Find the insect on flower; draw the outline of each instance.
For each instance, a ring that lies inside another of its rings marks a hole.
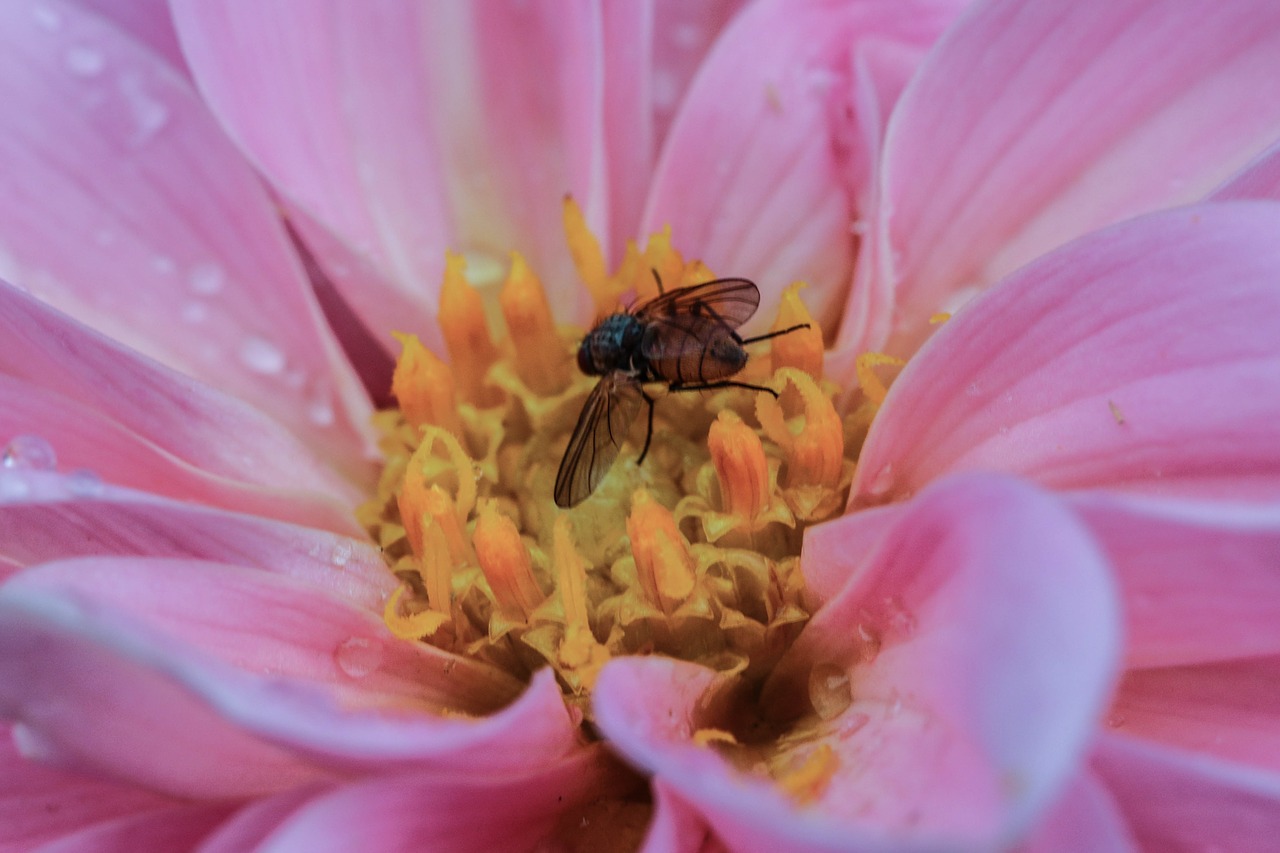
[[[611,467],[643,400],[648,406],[647,434],[636,464],[643,464],[653,435],[654,400],[642,388],[645,383],[666,383],[669,391],[698,391],[728,387],[738,387],[778,395],[772,388],[730,380],[749,360],[744,346],[809,327],[805,323],[747,339],[735,331],[755,313],[761,297],[754,282],[738,278],[720,279],[667,292],[655,271],[660,296],[633,308],[604,317],[582,340],[576,360],[582,373],[601,377],[584,404],[560,465],[554,488],[555,503],[561,508],[573,507],[591,494]]]

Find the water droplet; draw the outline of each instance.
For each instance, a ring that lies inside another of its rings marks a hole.
[[[869,722],[870,718],[868,714],[860,712],[855,712],[845,716],[841,721],[837,729],[837,736],[841,739],[847,739],[866,726]]]
[[[256,336],[252,336],[245,339],[240,348],[239,355],[241,362],[253,372],[270,375],[281,372],[287,363],[284,353],[276,346],[266,339]]]
[[[154,272],[161,275],[168,275],[173,273],[176,269],[176,264],[172,259],[164,255],[156,255],[151,258],[150,265]]]
[[[341,540],[333,546],[330,559],[333,565],[341,567],[347,565],[353,554],[354,548],[351,542],[345,540]]]
[[[195,301],[192,301],[185,304],[181,311],[181,317],[183,321],[189,324],[196,325],[203,323],[208,317],[209,311],[208,306],[203,303]]]
[[[1127,718],[1123,715],[1118,713],[1114,713],[1109,715],[1106,721],[1108,726],[1111,728],[1121,728],[1126,724]]]
[[[221,267],[215,263],[208,262],[198,264],[192,267],[188,274],[188,282],[192,291],[200,295],[209,296],[215,295],[223,289],[225,282],[225,274]]]
[[[125,102],[134,123],[134,129],[129,141],[132,145],[141,145],[155,135],[167,124],[169,116],[167,107],[146,89],[142,76],[136,72],[122,74],[118,81],[119,90]]]
[[[105,67],[106,61],[102,53],[87,46],[80,45],[69,48],[65,55],[65,65],[70,72],[78,76],[91,77],[100,74]]]
[[[872,479],[868,486],[868,490],[872,495],[881,496],[888,494],[894,485],[894,473],[892,463],[888,463],[881,468]]]
[[[901,695],[894,689],[889,698],[890,703],[887,712],[887,716],[891,718],[899,715],[903,706],[903,701]]]
[[[102,480],[94,471],[87,469],[78,469],[69,473],[66,480],[66,487],[71,494],[80,497],[93,497],[101,495],[104,491],[105,487]]]
[[[884,604],[888,629],[896,638],[901,639],[913,634],[917,626],[917,621],[914,615],[909,612],[900,598],[896,597],[886,598]]]
[[[335,663],[345,674],[353,678],[363,678],[376,671],[382,662],[383,654],[382,645],[377,641],[361,637],[351,637],[339,644],[334,653]]]
[[[104,247],[109,246],[115,243],[117,239],[117,235],[115,231],[108,227],[104,227],[97,230],[94,235],[94,242],[99,246]]]
[[[332,426],[336,419],[336,415],[334,410],[327,400],[314,400],[308,403],[306,411],[308,418],[314,425],[322,427]]]
[[[702,29],[693,23],[682,23],[675,26],[672,32],[672,39],[675,44],[683,49],[690,50],[697,47],[702,42]]]
[[[61,17],[58,12],[42,3],[32,6],[32,15],[35,23],[43,29],[51,32],[56,31],[60,28],[62,21]]]
[[[833,664],[817,664],[809,675],[809,697],[815,711],[822,720],[832,720],[844,712],[852,703],[852,694],[849,674],[846,670]]]
[[[16,750],[23,758],[33,761],[55,761],[58,756],[58,750],[45,734],[25,723],[18,722],[11,727],[10,736]]]
[[[969,396],[974,397],[979,396],[982,392],[981,386],[976,382],[971,382],[966,388],[965,393]]]
[[[42,437],[31,435],[20,435],[13,438],[6,446],[0,458],[0,462],[5,468],[36,470],[52,470],[56,468],[57,462],[56,452],[50,443]]]
[[[26,497],[30,492],[30,487],[19,473],[0,470],[0,503],[20,500]]]
[[[870,663],[878,656],[882,643],[879,635],[869,629],[866,625],[859,623],[857,627],[857,632],[859,640],[859,660],[864,663]]]
[[[997,431],[999,435],[1007,435],[1010,429],[1008,425],[1000,425]]]

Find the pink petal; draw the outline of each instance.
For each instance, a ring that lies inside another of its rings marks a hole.
[[[190,849],[222,822],[232,810],[228,805],[178,805],[164,810],[118,818],[98,824],[63,837],[40,848],[39,853],[100,853],[104,851],[136,851],[140,850],[169,851]]]
[[[185,73],[185,61],[182,56],[166,0],[73,0],[76,4],[105,18],[171,64],[174,69]]]
[[[196,853],[240,853],[259,850],[263,841],[291,816],[308,804],[327,793],[330,789],[322,786],[314,785],[289,790],[269,797],[260,798],[241,808],[201,841]]]
[[[906,497],[948,472],[987,468],[1015,472],[1056,488],[1112,487],[1144,491],[1255,498],[1280,495],[1280,373],[1274,368],[1280,355],[1280,242],[1280,206],[1257,202],[1199,206],[1148,217],[1088,237],[1015,274],[944,325],[901,373],[876,419],[862,451],[851,499],[856,504]]]
[[[1071,500],[1107,554],[1121,589],[1126,612],[1126,665],[1131,668],[1171,666],[1280,654],[1280,571],[1276,560],[1280,552],[1280,507],[1268,506],[1234,506],[1221,503],[1157,500],[1100,493],[1082,493]]]
[[[176,801],[145,790],[52,769],[23,758],[13,742],[7,725],[0,728],[0,851],[30,850],[42,843],[111,818],[161,810],[177,805]]]
[[[805,296],[817,319],[833,329],[851,272],[855,245],[849,226],[867,199],[871,167],[878,150],[880,119],[890,104],[855,102],[869,90],[888,89],[872,79],[883,63],[862,63],[863,47],[876,42],[919,48],[931,42],[955,13],[955,3],[839,4],[762,2],[751,5],[726,29],[694,81],[673,124],[655,176],[643,226],[648,232],[670,223],[676,244],[721,274],[747,274],[768,286],[761,324],[771,321],[782,286],[799,278],[815,285]],[[871,105],[871,114],[854,114]]]
[[[816,613],[764,692],[764,713],[776,713],[810,695],[808,681],[820,668],[847,673],[853,704],[817,725],[818,740],[834,749],[839,761],[827,789],[805,809],[792,804],[770,783],[737,772],[713,750],[690,743],[695,728],[718,725],[700,701],[715,677],[708,670],[661,659],[624,659],[611,663],[602,673],[595,696],[597,724],[619,751],[692,804],[732,849],[828,849],[917,841],[942,846],[988,847],[1016,840],[1074,772],[1108,692],[1118,644],[1118,619],[1105,566],[1084,531],[1053,499],[1012,480],[983,477],[951,481],[917,499],[871,556],[844,563],[849,582],[837,597]],[[841,521],[812,530],[809,538],[840,536]]]
[[[351,508],[363,497],[278,424],[250,406],[155,363],[85,327],[0,280],[0,371],[87,407],[172,456],[211,475],[234,481],[291,491],[312,492]],[[110,467],[106,459],[91,459],[69,446],[71,456],[89,468]]]
[[[220,131],[187,80],[164,61],[95,14],[56,0],[41,0],[60,22],[51,29],[25,4],[5,4],[0,14],[0,93],[7,107],[0,116],[0,158],[5,162],[11,203],[0,213],[0,247],[5,249],[4,275],[54,305],[148,355],[254,403],[347,468],[358,468],[369,408],[350,368],[323,320],[272,204],[259,180]]]
[[[1220,201],[1242,199],[1257,199],[1280,201],[1280,143],[1276,143],[1209,195],[1209,200]]]
[[[654,814],[641,853],[667,853],[671,851],[695,851],[699,853],[714,853],[724,850],[694,809],[684,802],[672,788],[660,780],[655,780],[653,784]]]
[[[1280,831],[1280,774],[1260,772],[1204,757],[1123,737],[1112,736],[1101,739],[1093,764],[1121,807],[1137,840],[1143,850],[1264,850],[1272,848]]]
[[[520,770],[577,750],[578,734],[549,670],[539,675],[512,706],[479,720],[467,715],[489,713],[521,687],[498,671],[422,644],[395,640],[377,616],[291,579],[225,565],[178,560],[98,558],[49,564],[15,575],[0,592],[0,710],[17,720],[48,759],[95,769],[173,793],[205,797],[258,795],[354,772],[390,772],[428,768],[441,772],[499,773]],[[26,665],[31,647],[42,649],[39,667]]]
[[[288,819],[256,849],[268,853],[273,851],[428,850],[452,853],[563,848],[548,843],[563,815],[597,797],[607,796],[617,769],[599,748],[591,749],[516,773],[487,778],[482,775],[426,774],[387,776],[342,787],[312,801]]]
[[[375,546],[361,539],[254,517],[218,511],[104,485],[77,474],[66,475],[0,470],[0,529],[0,556],[24,566],[75,556],[114,555],[204,559],[274,572],[339,596],[361,608],[380,613],[388,594],[398,585]]]
[[[882,263],[856,286],[897,291],[891,313],[851,318],[840,337],[860,350],[911,352],[929,332],[927,320],[934,312],[948,310],[1025,263],[1079,235],[1133,215],[1196,200],[1280,137],[1280,99],[1265,96],[1280,75],[1280,7],[1269,0],[1242,0],[1225,9],[1215,0],[1169,3],[1146,0],[1001,0],[979,4],[942,40],[904,95],[889,130],[881,182],[882,201],[871,227]]]
[[[484,279],[505,265],[508,249],[521,250],[550,287],[566,295],[575,283],[560,225],[560,199],[568,191],[584,202],[594,223],[608,232],[609,187],[605,184],[603,80],[637,73],[639,52],[602,56],[602,13],[585,2],[419,6],[386,1],[339,9],[304,2],[226,7],[182,0],[173,4],[175,19],[190,65],[211,103],[243,147],[284,194],[374,262],[390,284],[415,298],[435,302],[446,247],[471,255],[473,273]]]
[[[1280,774],[1280,711],[1275,700],[1280,686],[1280,657],[1272,657],[1189,666],[1130,671],[1124,678],[1107,720],[1118,733],[1157,741],[1234,762],[1263,767]]]
[[[19,438],[10,447],[11,452],[37,437],[56,457],[56,466],[71,473],[66,490],[71,500],[97,493],[103,481],[188,501],[335,530],[363,537],[349,506],[312,492],[287,491],[249,484],[206,472],[178,458],[87,406],[34,384],[0,375],[0,438]],[[12,469],[0,474],[8,488],[0,491],[0,517],[12,513],[10,502],[29,499],[30,485],[21,485],[23,480],[47,472]],[[6,545],[13,544],[13,538],[0,539]],[[43,463],[52,467],[54,459]]]
[[[1093,853],[1135,853],[1139,850],[1132,837],[1120,809],[1105,785],[1090,771],[1082,771],[1045,817],[1038,824],[1031,838],[1018,849],[1027,853],[1076,853],[1081,850]]]

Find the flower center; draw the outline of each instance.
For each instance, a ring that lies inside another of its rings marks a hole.
[[[491,334],[483,296],[468,282],[463,258],[448,256],[438,312],[450,363],[433,356],[412,334],[397,335],[403,347],[392,386],[400,408],[378,413],[386,462],[376,496],[358,512],[403,584],[386,604],[385,618],[393,633],[486,661],[524,679],[545,665],[554,668],[567,701],[590,713],[588,697],[598,672],[613,656],[664,654],[758,682],[771,668],[808,618],[798,562],[804,528],[842,511],[854,466],[849,456],[865,431],[865,412],[842,420],[833,405],[836,387],[822,380],[823,338],[792,285],[785,293],[774,330],[809,323],[809,327],[748,347],[749,361],[733,380],[771,387],[779,396],[735,387],[676,394],[657,382],[644,387],[655,400],[651,447],[639,466],[644,415],[591,497],[567,511],[552,501],[556,474],[586,398],[601,378],[580,374],[574,356],[584,330],[556,328],[542,284],[517,253],[497,299],[504,335]],[[701,262],[684,262],[666,232],[652,236],[643,252],[633,243],[612,276],[575,203],[566,199],[565,225],[574,261],[601,315],[616,310],[620,295],[633,291],[641,301],[657,296],[658,276],[668,289],[704,283],[714,278]]]

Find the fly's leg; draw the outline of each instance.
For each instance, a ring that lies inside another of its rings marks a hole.
[[[796,331],[811,328],[809,323],[795,325],[784,329],[746,339],[740,338],[735,334],[738,343],[744,345],[762,341],[774,338]]]
[[[654,401],[642,388],[640,392],[648,407],[648,414],[646,439],[641,452],[637,460],[637,466],[642,464],[647,454],[650,445],[653,432],[654,408]]]
[[[769,393],[777,400],[780,393],[769,387],[740,382],[726,380],[712,383],[690,384],[671,384],[667,389],[672,392],[701,391],[732,387]]]

